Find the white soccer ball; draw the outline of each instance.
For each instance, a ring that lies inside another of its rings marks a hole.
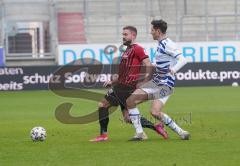
[[[238,87],[239,86],[237,82],[233,82],[232,85],[234,87]]]
[[[31,130],[30,135],[31,139],[34,141],[44,141],[46,139],[47,133],[46,135],[46,130],[42,127],[38,126],[40,127],[35,127]]]

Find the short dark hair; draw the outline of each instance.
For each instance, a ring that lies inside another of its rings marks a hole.
[[[159,20],[152,20],[151,24],[152,24],[154,29],[160,29],[160,30],[164,35],[166,33],[167,29],[167,22],[161,19]]]
[[[137,36],[137,28],[133,26],[125,26],[124,28],[123,26],[123,30],[127,30],[125,29],[132,31],[130,32],[134,32]]]

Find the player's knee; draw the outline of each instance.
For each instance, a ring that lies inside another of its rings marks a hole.
[[[101,107],[105,108],[108,106],[103,102],[99,102],[98,105],[99,108],[103,108]]]
[[[133,97],[129,97],[126,101],[127,108],[131,108],[135,107],[135,101]]]
[[[101,102],[99,102],[98,105],[99,108],[103,107],[103,103]]]
[[[131,104],[131,98],[127,98],[126,102],[126,106],[129,107]]]

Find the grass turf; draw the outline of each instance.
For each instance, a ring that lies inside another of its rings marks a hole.
[[[65,101],[74,103],[71,113],[76,116],[86,114],[95,110],[97,106],[97,102],[79,99],[75,99],[59,97],[48,91],[6,92],[0,92],[1,105],[0,112],[0,165],[71,165],[92,166],[97,165],[109,166],[107,165],[121,166],[125,165],[134,166],[142,165],[155,166],[204,166],[230,166],[239,165],[240,160],[239,156],[240,152],[240,134],[239,130],[240,122],[240,88],[224,87],[200,87],[196,88],[176,88],[175,94],[170,98],[164,110],[171,116],[185,129],[191,132],[191,140],[187,141],[180,140],[176,134],[169,130],[170,140],[164,140],[154,132],[147,129],[145,130],[149,137],[149,140],[142,142],[128,142],[127,140],[133,136],[134,130],[131,126],[124,123],[120,120],[121,116],[120,110],[110,116],[109,131],[110,140],[108,142],[94,143],[90,143],[88,140],[96,136],[99,131],[98,122],[82,125],[77,124],[71,125],[63,124],[57,121],[54,115],[54,111],[57,105]],[[47,139],[43,142],[31,142],[29,135],[30,129],[36,126],[43,126],[47,131]],[[138,106],[144,115],[152,120],[148,112],[149,108],[149,103],[145,103]]]

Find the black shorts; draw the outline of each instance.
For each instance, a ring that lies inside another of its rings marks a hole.
[[[134,92],[135,88],[133,87],[121,84],[116,84],[118,85],[113,86],[113,88],[109,89],[109,90],[105,96],[105,99],[109,102],[111,106],[116,106],[120,105],[122,112],[126,107],[126,101],[129,96]]]

